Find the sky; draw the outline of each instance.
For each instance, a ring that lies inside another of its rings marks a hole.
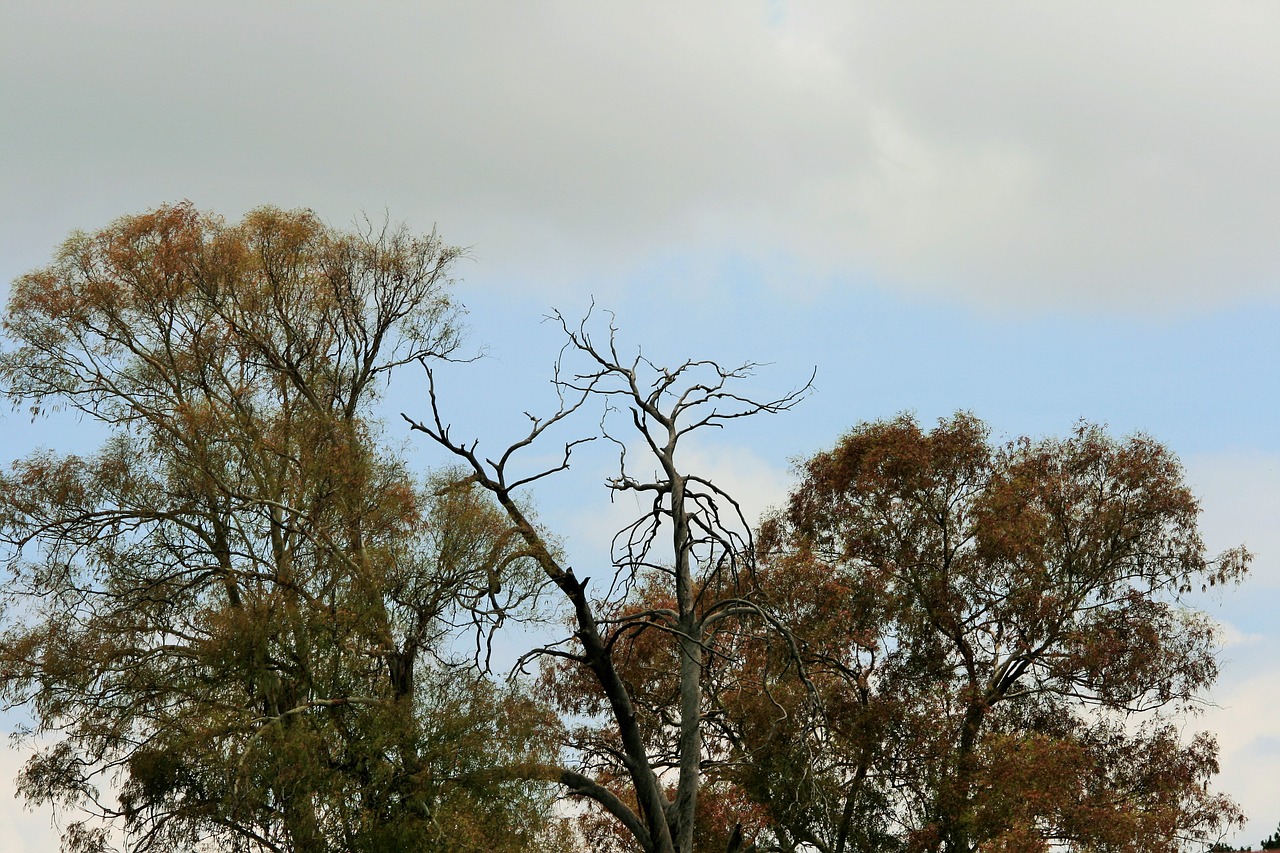
[[[1251,819],[1232,843],[1256,844],[1280,818],[1280,442],[1280,5],[1262,2],[856,3],[713,0],[691,3],[299,1],[48,0],[0,3],[0,287],[47,262],[68,233],[183,199],[233,220],[257,205],[311,208],[337,227],[386,216],[468,248],[455,293],[468,308],[469,346],[487,355],[467,373],[443,377],[443,398],[462,432],[497,442],[555,403],[548,381],[561,340],[545,314],[614,311],[621,342],[665,363],[700,357],[761,364],[750,386],[763,394],[801,385],[816,367],[815,391],[789,414],[737,424],[694,447],[697,461],[757,512],[784,498],[795,459],[831,445],[855,423],[912,411],[926,424],[963,408],[987,420],[996,437],[1060,435],[1082,418],[1161,439],[1179,455],[1203,506],[1202,531],[1211,551],[1244,544],[1257,555],[1248,581],[1201,603],[1223,626],[1223,673],[1205,713],[1187,725],[1217,731],[1222,751],[1218,787],[1236,797]],[[582,566],[599,558],[603,531],[616,516],[592,458],[535,496]],[[84,423],[0,418],[7,458],[38,445],[92,449]],[[0,789],[0,849],[55,850],[49,814],[27,812]],[[388,390],[387,410],[424,414],[420,378],[404,375]],[[0,780],[11,778],[23,756],[0,750]],[[408,452],[434,465],[430,450],[410,443]]]

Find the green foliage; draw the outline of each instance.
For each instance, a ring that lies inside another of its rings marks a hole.
[[[456,312],[446,288],[456,249],[397,230],[339,232],[308,213],[256,209],[235,226],[178,204],[70,238],[50,266],[16,281],[4,321],[11,346],[0,358],[5,394],[37,415],[65,407],[102,424],[110,438],[86,457],[39,450],[0,474],[0,539],[9,549],[0,638],[0,699],[28,708],[43,746],[17,780],[25,798],[76,813],[62,840],[67,851],[106,851],[115,828],[133,851],[536,851],[590,844],[596,850],[815,849],[828,853],[1190,849],[1241,820],[1234,803],[1209,789],[1217,746],[1207,734],[1185,739],[1171,715],[1195,703],[1217,676],[1213,623],[1183,600],[1192,589],[1238,581],[1250,560],[1243,548],[1209,559],[1196,527],[1198,507],[1170,451],[1146,437],[1118,441],[1086,424],[1067,437],[992,445],[981,421],[962,413],[927,431],[909,417],[861,425],[803,465],[790,501],[750,538],[733,498],[685,466],[677,440],[691,431],[793,406],[805,389],[759,403],[729,387],[751,372],[693,360],[666,370],[565,324],[565,357],[585,358],[586,368],[556,372],[562,407],[492,461],[451,436],[439,410],[409,425],[455,455],[465,468],[415,480],[369,413],[384,380],[399,367],[449,355],[457,345]],[[566,468],[575,440],[543,471],[516,473],[515,456],[592,399],[606,406],[605,438],[610,412],[626,411],[656,474],[640,481],[624,455],[611,490],[645,495],[645,509],[614,541],[614,596],[602,602],[563,560],[516,490]],[[549,647],[540,692],[495,683],[450,649],[476,646],[550,586],[572,614],[573,637]],[[553,815],[557,791],[585,803],[573,828]]]
[[[235,226],[181,205],[121,220],[99,233],[70,238],[51,266],[16,281],[4,323],[14,346],[0,358],[7,395],[36,412],[67,406],[105,425],[111,436],[98,453],[81,457],[38,451],[0,476],[0,539],[12,547],[0,655],[0,693],[32,711],[36,734],[52,743],[29,762],[18,784],[27,799],[85,811],[124,830],[130,849],[167,851],[211,844],[227,850],[520,850],[533,848],[549,827],[546,786],[494,777],[493,768],[547,758],[557,721],[504,688],[440,662],[460,626],[484,627],[517,611],[535,588],[530,564],[514,551],[506,519],[487,497],[445,475],[416,484],[397,455],[382,444],[368,410],[384,378],[401,364],[446,355],[456,346],[455,312],[445,288],[455,249],[396,230],[348,233],[327,228],[311,213],[256,209]],[[100,827],[77,821],[63,839],[68,849],[94,850],[106,841]]]

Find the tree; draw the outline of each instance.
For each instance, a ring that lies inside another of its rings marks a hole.
[[[570,794],[593,805],[630,846],[651,853],[693,853],[705,805],[704,767],[708,763],[706,673],[720,625],[743,617],[768,618],[748,595],[753,559],[750,530],[736,502],[709,478],[687,468],[681,443],[694,433],[746,417],[789,410],[803,394],[805,387],[763,402],[746,396],[735,387],[751,373],[751,364],[733,370],[710,361],[687,361],[665,368],[640,355],[622,356],[611,324],[606,342],[593,340],[585,321],[574,329],[556,315],[568,340],[553,379],[562,405],[547,418],[531,418],[531,429],[522,439],[487,459],[473,442],[456,440],[439,407],[432,379],[430,412],[424,421],[405,416],[411,427],[457,455],[469,472],[468,482],[492,493],[528,552],[571,609],[572,636],[531,654],[557,660],[567,708],[601,722],[580,728],[567,744],[580,756],[577,764],[530,765],[524,775],[558,780]],[[612,442],[619,448],[619,468],[607,487],[615,494],[637,494],[649,507],[616,535],[611,562],[580,579],[516,499],[522,487],[567,468],[574,449],[595,436]],[[518,471],[520,454],[593,400],[605,403],[599,434],[567,441],[559,464],[530,471]],[[652,640],[662,646],[672,685],[669,704],[653,703],[644,685],[628,678],[624,651],[637,640]],[[729,851],[743,848],[740,829],[722,839]],[[616,434],[609,415],[622,415],[628,432]],[[635,608],[641,589],[650,589],[651,607]],[[637,446],[645,461],[637,464],[631,457]],[[570,372],[573,357],[582,365]]]
[[[63,842],[71,850],[105,850],[110,824],[122,828],[131,851],[193,849],[200,843],[241,851],[513,850],[530,848],[547,827],[547,790],[527,781],[495,779],[494,766],[547,759],[559,722],[518,693],[443,664],[448,638],[515,613],[536,584],[503,512],[480,490],[442,476],[416,484],[400,458],[383,444],[369,409],[387,375],[407,363],[448,357],[459,341],[447,277],[459,250],[400,229],[337,231],[305,211],[254,210],[235,226],[183,204],[120,220],[96,234],[71,236],[50,266],[16,280],[4,322],[13,346],[0,359],[7,395],[36,414],[67,407],[109,431],[101,450],[87,458],[37,451],[0,478],[0,538],[12,547],[0,655],[0,689],[10,704],[28,707],[45,748],[28,762],[18,785],[28,800],[88,811],[103,820],[72,822]],[[118,805],[103,792],[104,784],[118,787]]]
[[[1260,843],[1261,850],[1280,850],[1280,825],[1278,825],[1276,832],[1272,834],[1268,839],[1263,839]]]
[[[801,481],[759,534],[758,600],[787,625],[792,643],[746,633],[737,641],[740,665],[722,675],[717,687],[725,748],[732,751],[731,779],[766,812],[778,846],[791,851],[803,843],[821,851],[896,850],[968,853],[978,850],[1200,849],[1242,818],[1233,803],[1207,789],[1216,767],[1216,744],[1204,733],[1185,743],[1169,714],[1191,708],[1217,676],[1215,625],[1182,601],[1191,589],[1237,581],[1245,573],[1249,555],[1241,548],[1208,560],[1196,526],[1198,507],[1170,451],[1144,436],[1116,442],[1095,426],[1081,425],[1066,439],[1022,440],[994,448],[984,423],[961,413],[926,432],[910,417],[862,425],[800,466]]]

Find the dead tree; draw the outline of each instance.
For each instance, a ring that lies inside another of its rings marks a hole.
[[[548,579],[572,608],[573,635],[562,643],[534,650],[529,656],[549,655],[577,670],[599,695],[599,708],[611,731],[597,749],[611,758],[617,774],[592,774],[589,767],[530,767],[528,775],[559,780],[570,794],[591,800],[614,819],[642,850],[654,853],[691,853],[706,749],[704,682],[711,635],[718,622],[737,617],[768,618],[748,592],[753,557],[750,527],[735,499],[707,478],[684,467],[679,445],[690,434],[748,416],[788,411],[810,390],[811,382],[767,402],[738,393],[737,386],[754,372],[752,363],[729,370],[710,360],[688,360],[672,368],[658,365],[638,353],[630,358],[619,352],[615,327],[609,323],[607,342],[597,343],[587,330],[588,317],[574,329],[558,313],[553,316],[567,336],[553,379],[561,404],[549,418],[532,417],[530,432],[495,457],[482,455],[476,442],[456,441],[439,406],[432,371],[424,362],[430,384],[430,417],[422,421],[404,416],[408,424],[460,458],[471,471],[470,479],[492,493]],[[517,495],[521,487],[567,469],[575,446],[599,437],[618,447],[618,469],[606,486],[613,492],[642,495],[648,508],[616,534],[609,567],[591,575],[608,574],[624,590],[642,580],[663,585],[668,606],[631,610],[588,593],[589,576],[580,579],[530,518]],[[675,712],[655,716],[644,712],[617,656],[621,641],[646,632],[661,632],[678,651]],[[593,401],[603,402],[605,413],[595,434],[564,443],[560,464],[524,474],[516,473],[516,456]],[[638,443],[644,463],[627,458]],[[745,850],[738,830],[729,847]],[[575,372],[569,361],[583,363]],[[626,428],[614,427],[624,417]]]

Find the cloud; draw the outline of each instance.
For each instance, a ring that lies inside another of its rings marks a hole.
[[[1271,651],[1263,669],[1237,681],[1226,690],[1220,690],[1215,697],[1218,707],[1209,710],[1203,718],[1193,721],[1193,728],[1216,732],[1219,744],[1221,773],[1214,786],[1231,795],[1244,809],[1249,822],[1244,831],[1236,835],[1236,844],[1251,844],[1260,838],[1269,836],[1280,819],[1280,781],[1273,770],[1280,759],[1280,719],[1274,711],[1280,703],[1280,671],[1276,668],[1274,651],[1277,637],[1270,636]]]
[[[889,277],[940,290],[967,290],[978,298],[1063,304],[1177,304],[1218,298],[1202,291],[1274,294],[1277,258],[1263,235],[1276,226],[1278,209],[1267,197],[1280,181],[1280,171],[1266,154],[1280,136],[1280,119],[1261,107],[1280,70],[1262,32],[1277,24],[1277,9],[1231,3],[1218,6],[1084,3],[1068,7],[996,3],[947,7],[907,3],[871,7],[833,35],[876,120],[878,162],[868,191],[854,197],[865,207],[866,237],[878,267]]]
[[[871,273],[882,287],[1018,308],[1175,309],[1280,295],[1280,207],[1280,116],[1270,105],[1280,70],[1270,35],[1280,24],[1280,7],[1246,3],[1028,4],[982,2],[950,7],[911,2],[878,5],[741,3],[383,5],[315,3],[304,16],[291,4],[176,5],[152,2],[90,6],[66,0],[7,9],[4,42],[4,112],[17,120],[0,144],[5,182],[28,205],[6,209],[1,223],[22,263],[33,264],[69,229],[181,196],[231,213],[261,202],[311,205],[342,222],[360,207],[441,227],[448,238],[471,244],[493,277],[548,283],[625,275],[660,257],[692,253],[785,264],[792,286]]]
[[[48,807],[31,810],[25,807],[25,802],[17,797],[14,781],[31,753],[31,748],[9,748],[0,748],[0,848],[11,853],[30,853],[59,849],[59,832],[53,825]]]
[[[1201,530],[1210,553],[1243,544],[1254,554],[1253,569],[1241,588],[1225,590],[1200,602],[1222,624],[1221,679],[1211,698],[1215,704],[1202,718],[1192,721],[1192,728],[1210,730],[1219,737],[1221,773],[1215,785],[1238,800],[1249,819],[1247,828],[1235,836],[1234,844],[1253,844],[1272,833],[1279,818],[1280,786],[1273,769],[1280,758],[1280,719],[1274,711],[1280,704],[1280,635],[1276,634],[1273,591],[1280,587],[1280,535],[1274,522],[1280,511],[1280,454],[1238,449],[1187,458],[1187,479],[1202,504]]]
[[[744,517],[754,526],[768,510],[782,506],[795,479],[789,470],[775,466],[748,447],[707,443],[703,446],[694,445],[684,456],[686,468],[709,480],[733,498],[740,505]]]
[[[1230,622],[1219,621],[1220,640],[1224,649],[1245,646],[1255,646],[1266,641],[1267,635],[1257,632],[1246,633]]]

